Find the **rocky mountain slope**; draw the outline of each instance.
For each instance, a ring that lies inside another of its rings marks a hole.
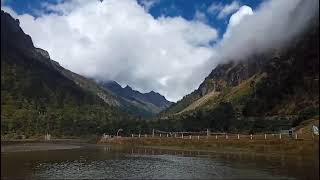
[[[210,128],[214,130],[224,131],[229,130],[238,131],[242,130],[255,131],[263,130],[272,131],[279,129],[288,128],[296,125],[309,118],[316,117],[319,113],[319,49],[319,26],[317,17],[305,31],[302,35],[296,37],[289,46],[284,49],[272,50],[263,54],[255,54],[243,60],[232,60],[225,64],[221,64],[213,70],[199,87],[199,88],[159,114],[160,119],[164,119],[174,122],[175,126],[185,129],[197,129]]]
[[[142,105],[148,108],[150,112],[158,113],[163,110],[169,107],[172,103],[173,102],[168,101],[165,97],[156,92],[152,91],[148,93],[141,93],[138,91],[134,90],[129,86],[122,88],[118,83],[114,81],[109,81],[111,82],[102,82],[101,85],[106,89],[111,91],[117,95],[124,98]]]

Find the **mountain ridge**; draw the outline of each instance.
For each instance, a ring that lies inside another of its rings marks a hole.
[[[165,98],[165,97],[158,93],[153,91],[151,91],[147,93],[142,93],[136,90],[134,90],[128,85],[127,85],[123,88],[115,81],[108,81],[106,82],[100,82],[101,85],[105,88],[111,91],[120,96],[130,100],[142,102],[149,103],[155,106],[154,111],[157,113],[163,110],[168,107],[173,103],[169,101]]]

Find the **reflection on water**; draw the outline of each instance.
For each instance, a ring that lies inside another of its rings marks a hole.
[[[7,179],[23,177],[33,179],[60,179],[64,178],[73,179],[117,178],[136,179],[203,179],[219,179],[223,178],[250,179],[319,179],[319,162],[318,157],[310,158],[311,157],[272,156],[238,153],[234,154],[226,153],[209,153],[197,151],[181,151],[139,148],[124,148],[105,146],[90,146],[79,149],[65,150],[31,152],[1,153],[1,179]]]

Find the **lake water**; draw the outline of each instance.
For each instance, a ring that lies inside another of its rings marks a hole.
[[[312,155],[308,157],[300,156],[281,156],[259,155],[252,153],[214,153],[181,151],[138,148],[123,148],[100,145],[87,145],[77,149],[23,152],[1,152],[1,179],[104,179],[108,178],[117,179],[123,178],[128,179],[319,179],[319,155]]]

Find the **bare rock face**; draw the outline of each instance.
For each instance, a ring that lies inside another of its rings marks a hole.
[[[35,48],[36,53],[37,52],[47,59],[50,59],[49,53],[46,51],[40,48]]]
[[[105,93],[101,92],[97,92],[97,96],[101,98],[103,101],[111,106],[118,106],[116,107],[120,106],[120,103],[114,99],[111,98],[106,95]]]
[[[253,55],[245,60],[234,62],[236,61],[230,61],[229,63],[218,65],[209,75],[204,82],[200,85],[199,89],[210,87],[214,87],[204,90],[202,90],[202,92],[206,92],[205,94],[212,91],[213,90],[218,91],[222,91],[223,88],[229,86],[236,86],[253,75],[261,71],[263,67],[268,60],[269,57],[262,55],[256,56],[258,55]],[[212,86],[207,84],[211,82]]]

